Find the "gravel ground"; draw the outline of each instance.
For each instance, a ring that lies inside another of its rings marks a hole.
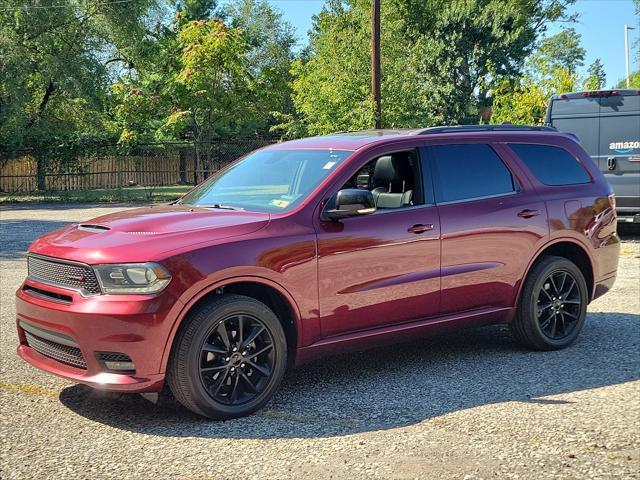
[[[492,327],[451,334],[400,346],[322,360],[289,373],[279,393],[266,409],[249,418],[225,422],[205,421],[186,412],[160,408],[137,396],[99,393],[36,370],[17,358],[13,295],[26,273],[23,252],[34,237],[70,221],[80,221],[121,208],[97,206],[30,206],[5,209],[0,216],[0,294],[1,307],[0,336],[0,478],[200,478],[442,478],[640,478],[640,243],[630,237],[623,243],[616,289],[590,305],[586,327],[577,343],[565,351],[544,353],[530,352],[517,347],[503,327]]]

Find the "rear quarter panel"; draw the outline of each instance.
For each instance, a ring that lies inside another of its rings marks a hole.
[[[519,158],[513,153],[514,160],[520,163],[541,198],[545,198],[549,222],[549,245],[562,241],[568,241],[579,244],[587,252],[592,264],[595,283],[616,274],[620,244],[616,231],[616,215],[610,204],[608,197],[613,191],[598,168],[581,146],[569,138],[555,135],[526,140],[526,143],[537,143],[557,146],[563,148],[576,158],[591,177],[590,183],[574,185],[551,186],[543,184],[530,172]],[[517,139],[511,143],[519,143]]]

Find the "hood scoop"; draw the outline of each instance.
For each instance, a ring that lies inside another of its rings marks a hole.
[[[77,228],[78,230],[85,231],[93,233],[99,233],[110,230],[110,227],[102,225],[92,224],[79,224]]]

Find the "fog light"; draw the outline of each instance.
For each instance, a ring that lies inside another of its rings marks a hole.
[[[135,370],[135,364],[131,361],[104,361],[104,364],[107,369],[111,370],[130,371]]]

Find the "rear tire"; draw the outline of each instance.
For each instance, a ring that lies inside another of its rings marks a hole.
[[[516,315],[510,326],[512,334],[519,343],[531,349],[547,351],[565,348],[575,341],[584,324],[588,300],[588,292],[584,275],[574,263],[562,257],[548,256],[537,262],[526,277],[518,304]]]
[[[271,398],[281,382],[287,363],[287,345],[284,330],[276,315],[264,304],[252,298],[239,295],[223,295],[207,304],[185,320],[174,343],[167,373],[167,381],[173,395],[183,406],[200,415],[214,419],[229,419],[249,415],[264,406]]]

